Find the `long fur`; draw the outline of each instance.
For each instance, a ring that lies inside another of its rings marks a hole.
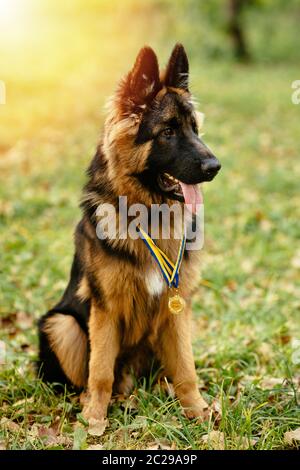
[[[183,405],[199,409],[205,407],[198,393],[190,340],[190,298],[197,285],[199,252],[185,252],[180,274],[181,295],[186,299],[187,308],[185,313],[177,317],[171,316],[168,307],[168,289],[164,283],[159,283],[157,267],[142,240],[123,239],[101,240],[96,236],[96,227],[99,221],[96,212],[98,206],[104,203],[113,204],[117,209],[118,195],[127,195],[128,205],[138,202],[146,205],[166,203],[170,205],[175,201],[152,189],[149,159],[153,146],[151,139],[137,144],[137,137],[150,103],[155,114],[168,94],[170,102],[164,112],[166,116],[175,111],[177,99],[195,116],[190,103],[191,97],[187,84],[188,62],[182,46],[175,47],[163,79],[158,77],[157,58],[149,47],[142,50],[132,70],[121,83],[116,94],[110,101],[102,139],[88,170],[88,181],[83,191],[82,204],[83,216],[75,231],[75,253],[69,284],[60,302],[40,319],[40,373],[46,380],[71,384],[78,388],[88,387],[92,398],[87,410],[87,416],[104,417],[113,385],[120,391],[127,392],[131,383],[130,373],[138,377],[147,373],[156,359],[164,366],[166,374],[175,380],[179,396]],[[180,240],[173,238],[176,227],[172,226],[170,240],[158,239],[157,243],[170,259],[176,260]],[[182,207],[182,202],[175,202]]]

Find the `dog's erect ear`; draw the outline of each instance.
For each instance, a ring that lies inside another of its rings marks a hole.
[[[166,69],[164,82],[166,86],[183,89],[188,91],[188,84],[189,64],[187,56],[184,48],[182,44],[176,44],[173,50]]]
[[[159,76],[159,68],[156,55],[150,47],[146,46],[140,50],[133,67],[127,78],[127,91],[131,100],[136,104],[140,105],[149,102],[157,93],[161,88]]]

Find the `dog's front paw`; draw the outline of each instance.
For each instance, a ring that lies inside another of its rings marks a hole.
[[[88,423],[88,434],[95,436],[101,436],[104,432],[108,424],[108,421],[102,410],[93,407],[91,403],[84,405],[82,414],[84,418]]]
[[[191,403],[190,406],[185,406],[184,408],[184,412],[185,416],[189,419],[197,419],[201,422],[203,422],[208,421],[212,413],[212,411],[210,407],[207,402],[203,399],[202,398],[193,403]]]
[[[89,422],[89,434],[100,435],[104,432],[104,430],[107,424],[107,420],[106,420],[108,408],[111,396],[111,391],[99,386],[98,388],[94,387],[89,387],[85,393],[81,397],[81,402],[83,406],[82,415],[85,420]],[[92,428],[96,428],[95,432],[90,430]]]
[[[184,412],[185,416],[189,419],[196,419],[196,418],[200,421],[198,422],[203,422],[208,421],[212,413],[212,411],[210,407],[208,407],[203,409],[197,408],[198,409],[192,408],[184,409]]]
[[[89,422],[88,433],[93,436],[101,436],[104,432],[108,424],[108,420],[107,419],[103,419],[99,420],[99,419],[90,418],[88,422]]]
[[[83,409],[82,414],[85,420],[89,422],[92,420],[103,421],[106,419],[106,415],[103,411],[102,408],[96,405],[90,400],[84,405]]]

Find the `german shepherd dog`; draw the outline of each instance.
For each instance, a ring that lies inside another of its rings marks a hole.
[[[59,303],[39,320],[39,336],[40,342],[39,371],[45,381],[70,384],[79,390],[87,390],[82,414],[88,419],[104,420],[113,391],[128,394],[133,386],[133,377],[146,376],[154,360],[162,367],[163,373],[173,384],[175,392],[187,417],[206,419],[209,407],[199,393],[191,343],[191,295],[197,286],[199,251],[185,251],[180,272],[180,292],[186,303],[185,311],[177,316],[170,313],[168,306],[168,287],[143,240],[127,238],[101,239],[97,236],[97,207],[104,203],[115,205],[118,216],[118,196],[127,195],[128,205],[142,203],[148,208],[153,204],[194,204],[200,201],[199,183],[212,180],[220,168],[220,163],[198,136],[197,116],[188,86],[189,63],[184,47],[178,43],[174,48],[165,70],[160,74],[156,55],[150,47],[142,47],[132,69],[121,82],[110,103],[102,140],[88,169],[88,182],[84,188],[81,206],[84,214],[75,231],[75,251],[69,283]],[[176,258],[180,241],[171,236],[169,240],[159,238],[156,243],[172,261]]]

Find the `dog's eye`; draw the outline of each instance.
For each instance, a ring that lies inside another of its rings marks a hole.
[[[175,135],[175,133],[174,129],[170,128],[167,128],[162,131],[162,135],[168,138],[169,138]]]

